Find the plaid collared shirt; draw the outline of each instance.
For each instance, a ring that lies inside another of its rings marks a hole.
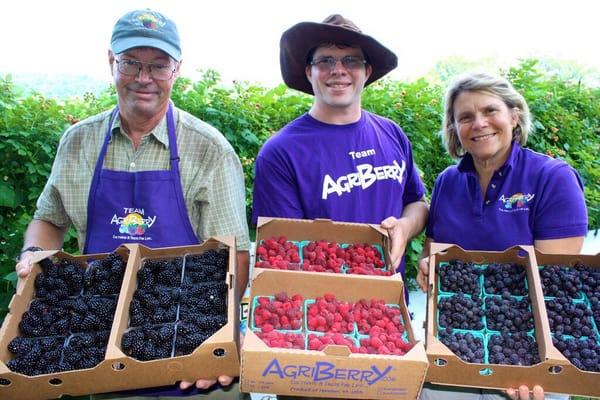
[[[187,113],[174,107],[174,111],[181,180],[185,202],[193,230],[200,241],[212,236],[225,235],[235,235],[238,250],[248,250],[250,245],[246,218],[244,177],[240,162],[232,147],[218,130]],[[37,202],[37,208],[33,218],[48,221],[59,227],[67,227],[73,224],[77,231],[80,250],[84,248],[87,223],[87,201],[95,166],[104,138],[110,118],[110,110],[87,119],[69,128],[62,137],[49,179]],[[118,115],[113,126],[111,140],[104,162],[104,168],[129,172],[170,169],[169,160],[169,146],[166,117],[147,135],[143,137],[140,145],[136,150],[127,135],[122,132]]]

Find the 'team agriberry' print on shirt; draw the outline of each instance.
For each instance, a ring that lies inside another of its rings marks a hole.
[[[262,216],[315,219],[324,218],[340,221],[378,224],[384,219],[390,216],[400,217],[405,205],[421,199],[426,191],[413,162],[412,151],[408,138],[397,125],[391,121],[363,110],[360,120],[355,123],[344,125],[332,125],[318,121],[306,114],[293,121],[265,143],[257,158],[254,192],[253,221]]]
[[[465,155],[458,165],[449,167],[437,178],[432,197],[427,232],[427,236],[438,242],[455,243],[468,250],[480,250],[501,251],[515,245],[533,245],[535,240],[543,240],[582,236],[587,233],[587,213],[581,179],[575,170],[563,161],[523,148],[518,143],[513,142],[510,156],[502,167],[495,171],[484,197],[470,154]]]

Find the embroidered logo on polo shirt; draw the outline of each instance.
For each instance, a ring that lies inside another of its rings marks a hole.
[[[502,211],[522,211],[529,210],[528,206],[532,201],[536,194],[525,194],[520,192],[516,193],[509,197],[502,195],[499,200],[504,203],[504,209],[499,209]]]
[[[142,240],[152,240],[151,237],[145,237],[146,232],[156,221],[157,216],[144,217],[144,209],[132,208],[124,208],[125,217],[121,217],[116,214],[114,214],[110,222],[111,225],[119,225],[119,235],[113,235],[113,239]]]
[[[377,181],[382,180],[392,179],[402,183],[406,165],[403,159],[401,165],[394,159],[393,164],[374,167],[370,164],[361,164],[356,166],[356,172],[352,172],[346,175],[343,175],[336,179],[332,178],[329,174],[325,175],[323,180],[322,199],[326,200],[330,194],[336,193],[339,196],[345,193],[350,193],[353,188],[359,188],[366,189],[372,185]]]

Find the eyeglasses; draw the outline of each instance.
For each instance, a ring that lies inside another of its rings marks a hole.
[[[137,76],[142,70],[144,66],[147,66],[151,77],[156,80],[167,80],[171,79],[176,69],[176,64],[174,67],[170,64],[144,63],[139,61],[127,59],[123,59],[119,60],[114,60],[117,64],[119,72],[128,76]]]
[[[315,59],[310,62],[310,65],[315,66],[322,72],[328,72],[332,71],[335,67],[338,61],[342,62],[343,67],[349,70],[356,70],[363,67],[368,62],[363,58],[359,56],[346,56],[338,58],[329,56],[326,56]]]

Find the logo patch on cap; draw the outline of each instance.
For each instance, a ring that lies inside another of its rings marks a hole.
[[[149,13],[144,13],[137,16],[137,19],[145,28],[155,30],[159,29],[159,27],[163,27],[165,25],[165,21],[158,18],[154,15]]]

